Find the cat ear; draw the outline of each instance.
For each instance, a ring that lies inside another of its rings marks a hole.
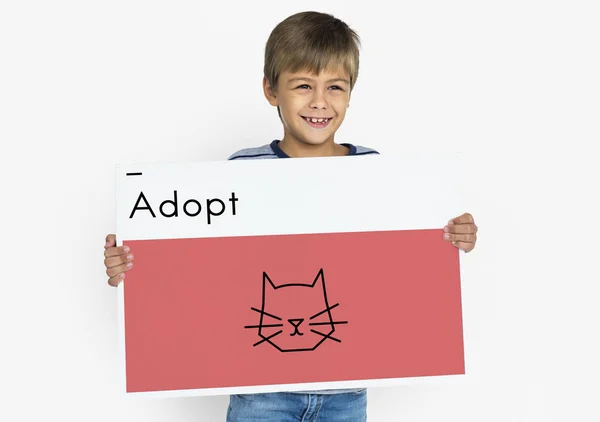
[[[263,289],[268,285],[269,285],[274,289],[276,288],[272,281],[269,277],[266,272],[263,272]]]
[[[325,284],[324,283],[324,280],[323,269],[321,268],[318,273],[314,281],[313,282],[311,287],[313,287],[318,284],[321,285]]]

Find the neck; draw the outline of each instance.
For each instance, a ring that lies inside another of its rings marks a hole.
[[[342,156],[349,154],[349,149],[342,145],[336,144],[333,139],[330,140],[322,144],[316,145],[309,144],[298,141],[285,136],[279,143],[279,146],[283,152],[292,158],[313,157]]]

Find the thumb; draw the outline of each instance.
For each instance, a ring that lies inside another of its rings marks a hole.
[[[116,244],[116,237],[114,234],[110,234],[106,236],[106,240],[104,248],[106,249],[112,247],[114,247]]]

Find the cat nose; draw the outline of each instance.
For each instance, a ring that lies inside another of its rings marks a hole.
[[[303,318],[300,318],[296,319],[288,319],[288,321],[294,328],[298,328],[300,325],[304,320]]]
[[[290,335],[291,336],[297,336],[295,335],[303,336],[304,334],[299,331],[299,328],[300,324],[305,320],[302,318],[298,318],[300,319],[288,319],[288,321],[294,328],[293,334],[292,332]]]

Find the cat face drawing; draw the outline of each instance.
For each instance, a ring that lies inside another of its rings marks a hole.
[[[263,272],[262,291],[262,301],[260,309],[250,308],[260,315],[258,325],[245,326],[246,329],[257,329],[259,340],[253,346],[269,344],[281,352],[293,352],[314,351],[327,340],[341,343],[340,339],[333,337],[336,325],[349,323],[345,321],[335,321],[331,311],[339,306],[339,302],[330,307],[328,301],[323,270],[321,269],[311,284],[302,284],[296,283],[275,285],[266,272]]]

